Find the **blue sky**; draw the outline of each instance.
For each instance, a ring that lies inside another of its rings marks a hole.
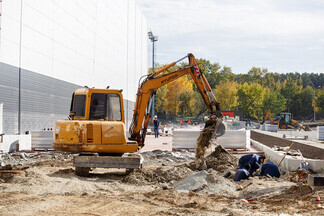
[[[282,73],[287,72],[307,72],[324,73],[324,0],[319,0],[135,0],[147,18],[149,27],[158,38],[156,57],[158,63],[169,63],[183,57],[189,52],[193,53],[197,58],[205,58],[213,62],[218,62],[222,65],[230,66],[234,73],[247,73],[251,67],[267,67],[269,71]]]

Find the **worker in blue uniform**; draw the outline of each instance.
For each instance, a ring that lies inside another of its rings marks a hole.
[[[249,171],[248,170],[250,169],[250,165],[249,164],[245,164],[243,167],[243,168],[238,169],[235,174],[233,180],[236,182],[246,179],[248,179],[250,175]]]
[[[264,163],[261,167],[261,170],[259,174],[258,175],[258,176],[275,177],[279,178],[280,177],[280,173],[277,165],[272,162],[266,162],[268,163]]]
[[[262,166],[261,165],[264,161],[265,157],[257,155],[258,154],[249,154],[242,156],[239,160],[239,164],[238,164],[240,169],[244,167],[245,164],[249,164],[250,165],[250,169],[249,171],[251,175],[258,169]]]

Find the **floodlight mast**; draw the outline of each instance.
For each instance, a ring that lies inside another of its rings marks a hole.
[[[148,35],[148,36],[150,40],[152,43],[152,75],[154,72],[154,60],[155,48],[154,44],[157,40],[158,42],[158,36],[154,36],[151,30],[150,32],[149,30]],[[152,99],[152,104],[151,113],[152,115],[150,116],[154,117],[155,113],[155,102],[154,104],[155,100],[155,96],[153,94]]]

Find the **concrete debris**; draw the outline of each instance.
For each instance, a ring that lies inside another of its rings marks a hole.
[[[232,181],[223,178],[223,177],[219,176],[217,172],[213,171],[214,172],[209,173],[204,170],[193,174],[174,184],[174,186],[175,190],[179,192],[185,192],[187,193],[192,191],[195,192],[200,193],[215,194],[219,194],[228,197],[237,197],[239,193],[236,190],[235,183]]]
[[[175,190],[176,190],[179,192],[184,192],[197,191],[198,189],[202,189],[202,187],[207,185],[210,181],[209,178],[210,174],[203,170],[203,171],[198,172],[191,175],[178,182],[174,185]]]
[[[154,150],[156,151],[149,152],[145,152],[141,153],[141,154],[144,159],[144,163],[146,163],[146,161],[149,161],[149,163],[159,162],[178,163],[187,162],[192,160],[196,157],[195,156],[194,152],[184,151],[171,152],[158,150]]]
[[[74,155],[65,153],[49,152],[26,153],[24,152],[16,152],[14,153],[0,153],[0,165],[1,165],[0,169],[4,169],[9,170],[8,166],[12,168],[9,169],[11,169],[15,167],[21,167],[36,163],[41,163],[43,162],[56,160],[59,161],[71,161]]]
[[[186,177],[187,176],[193,173],[193,171],[187,167],[185,166],[179,166],[171,167],[162,166],[164,167],[159,167],[155,169],[147,169],[143,168],[143,169],[136,170],[128,175],[124,178],[124,182],[133,184],[154,183],[168,183],[172,184],[174,182]]]

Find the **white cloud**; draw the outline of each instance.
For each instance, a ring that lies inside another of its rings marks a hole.
[[[232,67],[234,72],[247,72],[249,68],[255,65],[266,67],[273,71],[286,72],[288,68],[294,71],[304,71],[304,69],[317,72],[324,72],[324,62],[319,60],[324,58],[324,47],[322,35],[324,35],[324,2],[319,0],[288,0],[282,1],[274,0],[169,0],[136,0],[148,20],[149,26],[155,35],[159,36],[157,56],[160,62],[165,63],[172,61],[188,52],[192,52],[199,58],[208,58],[212,61],[216,61]]]

